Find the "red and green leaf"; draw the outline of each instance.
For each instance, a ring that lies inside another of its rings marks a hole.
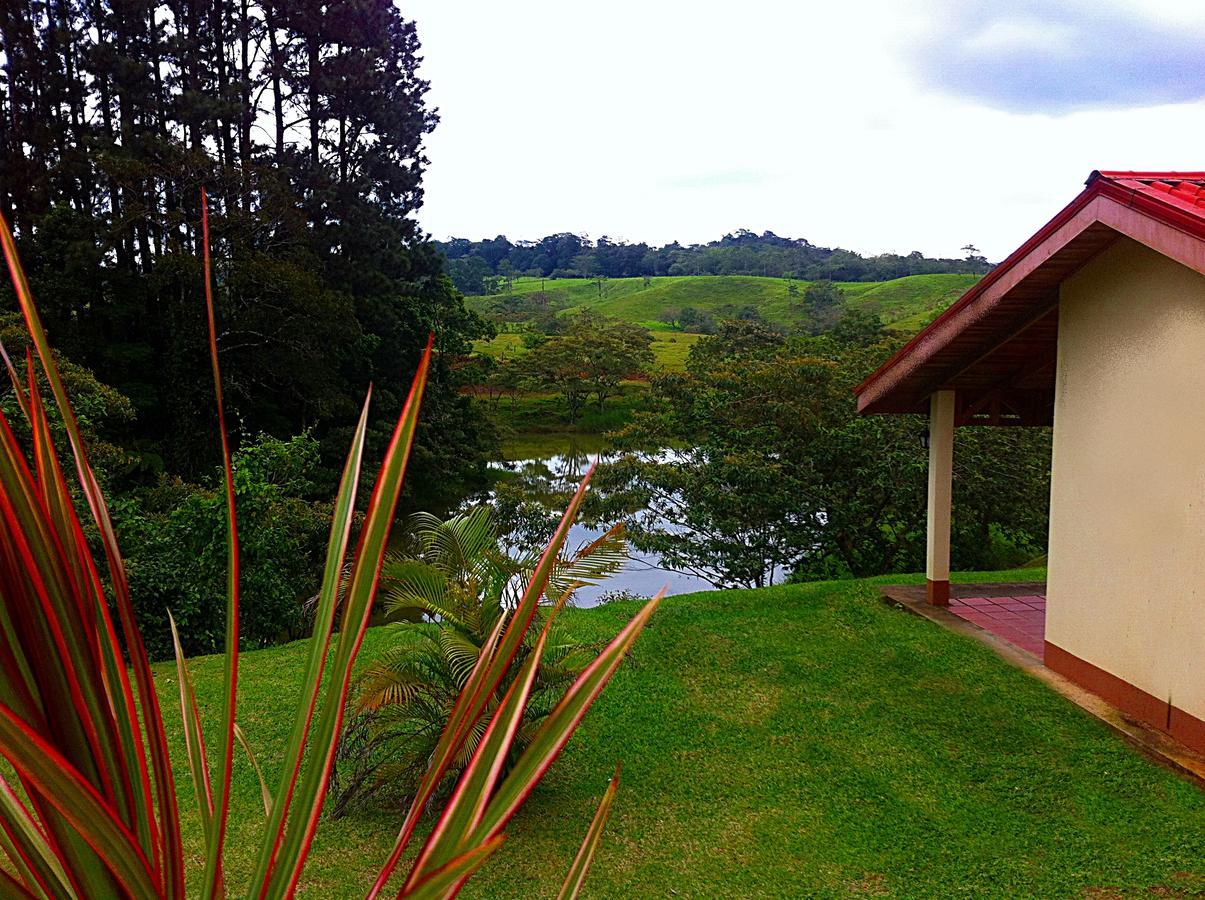
[[[259,885],[259,896],[265,896],[269,883],[268,876],[276,861],[301,767],[310,729],[319,697],[339,596],[344,562],[349,544],[355,500],[359,481],[371,394],[371,387],[362,409],[342,475],[335,505],[324,573],[303,683],[305,693],[296,710],[280,781],[272,803],[264,840],[261,844],[253,885]]]
[[[104,746],[92,764],[120,757],[132,775],[127,800],[115,809],[120,825],[133,828],[156,873],[162,876],[162,893],[173,898],[183,894],[183,859],[174,785],[165,734],[149,663],[134,617],[125,570],[103,493],[89,463],[80,430],[25,277],[8,224],[0,216],[0,243],[23,317],[69,441],[82,494],[101,539],[108,568],[109,584],[122,626],[141,709],[136,712],[133,691],[125,675],[121,649],[78,521],[49,541],[45,539],[46,528],[66,527],[43,507],[11,524],[26,531],[40,549],[31,569],[11,570],[13,579],[31,599],[37,596],[50,600],[46,585],[71,591],[70,603],[55,601],[55,607],[72,623],[67,632],[86,635],[91,661],[80,671],[84,655],[78,647],[73,661],[78,682],[89,692],[103,692],[109,702],[103,717],[114,716],[114,721],[92,725]],[[80,837],[58,811],[35,795],[30,800],[63,858],[65,866],[84,891],[104,889],[106,874],[97,875]],[[31,658],[49,657],[52,643],[44,640],[25,644],[5,662],[5,679],[30,672]],[[4,465],[5,491],[38,491],[37,483],[23,466]],[[81,728],[73,704],[47,706],[57,729]],[[71,492],[56,467],[42,465],[43,480],[50,480],[56,495],[67,499]],[[55,631],[52,621],[39,613],[41,635]],[[72,679],[64,666],[55,680]],[[20,617],[5,611],[10,625]],[[124,786],[124,780],[118,776],[109,783]],[[65,583],[69,573],[75,574],[74,583]],[[45,662],[42,669],[53,669],[54,662]],[[84,707],[95,708],[85,697]]]
[[[0,752],[17,771],[28,805],[0,778],[0,845],[11,865],[0,871],[0,891],[42,899],[79,896],[183,897],[184,881],[179,815],[163,722],[112,521],[6,224],[0,217],[0,242],[36,355],[67,434],[82,495],[101,540],[107,566],[107,587],[92,556],[53,442],[31,353],[25,385],[0,347],[33,439],[32,470],[8,424],[0,414],[0,572],[5,588],[0,610]],[[225,483],[228,572],[221,747],[212,779],[198,707],[173,623],[186,754],[194,782],[206,843],[203,890],[209,898],[224,894],[222,858],[229,812],[234,741],[240,741],[259,776],[267,820],[248,896],[289,897],[298,885],[324,802],[351,678],[379,581],[383,554],[403,482],[433,351],[429,340],[375,482],[347,581],[343,581],[368,420],[368,400],[364,405],[340,483],[305,679],[276,793],[269,792],[250,747],[235,722],[238,671],[239,557],[233,469],[223,410],[207,201],[202,192],[201,213],[205,305]],[[504,780],[501,776],[536,678],[549,623],[565,599],[562,591],[523,667],[511,674],[588,486],[588,472],[511,614],[502,616],[483,648],[454,707],[372,896],[388,883],[424,809],[454,760],[474,747],[467,767],[404,885],[410,897],[452,897],[501,843],[502,829],[555,759],[656,608],[657,598],[641,610],[568,690]],[[598,841],[614,789],[613,780],[565,884],[576,892]],[[105,591],[110,592],[123,635],[115,629]],[[479,742],[468,743],[496,704]],[[337,613],[342,625],[332,653],[332,636]],[[494,700],[509,677],[505,697]]]
[[[579,894],[601,839],[602,835],[619,782],[621,768],[617,765],[616,770],[606,790],[583,841],[558,894],[557,900],[574,900]]]
[[[321,710],[310,737],[314,752],[303,772],[297,787],[298,814],[287,823],[277,862],[263,895],[271,897],[292,895],[298,881],[323,807],[352,675],[352,667],[369,620],[388,538],[417,426],[418,413],[430,365],[433,342],[432,335],[421,358],[406,404],[398,419],[372,493],[360,535],[350,577],[341,605],[341,627]]]
[[[22,883],[32,895],[47,898],[67,898],[75,896],[75,891],[60,858],[29,810],[21,801],[7,781],[0,777],[0,840]]]
[[[196,797],[199,816],[204,834],[208,834],[214,813],[210,771],[196,698],[184,657],[175,620],[169,611],[168,618],[174,644],[185,750]]]
[[[0,706],[0,752],[28,784],[49,802],[95,852],[100,860],[116,879],[122,890],[135,897],[162,897],[162,886],[138,844],[135,835],[123,825],[117,812],[85,777],[52,745],[4,706]]]
[[[553,710],[544,720],[527,747],[492,798],[478,827],[476,836],[479,841],[499,833],[529,795],[567,743],[573,732],[614,673],[657,608],[664,592],[661,592],[641,608],[599,655],[578,677]]]
[[[482,653],[465,687],[460,693],[432,757],[432,761],[421,780],[392,851],[382,868],[369,895],[370,900],[378,895],[392,876],[426,806],[453,761],[461,753],[465,741],[477,725],[491,698],[504,678],[530,626],[542,595],[583,500],[594,466],[590,467],[568,505],[559,525],[530,578],[523,596],[513,613],[504,620],[506,626],[496,650],[490,654]]]
[[[206,861],[203,892],[208,897],[218,897],[222,892],[222,860],[229,809],[234,748],[239,648],[239,554],[233,470],[224,413],[212,284],[211,259],[207,195],[202,187],[201,198],[203,270],[209,341],[209,351],[216,401],[227,510],[227,590],[223,704],[223,741],[217,776],[218,796],[207,830]]]
[[[433,830],[428,837],[403,886],[403,892],[413,889],[429,872],[446,864],[464,849],[468,838],[481,819],[522,720],[543,651],[545,638],[542,633],[498,707],[493,713],[479,744]]]

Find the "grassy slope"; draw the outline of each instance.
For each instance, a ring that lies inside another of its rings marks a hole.
[[[945,275],[919,275],[865,286],[848,284],[840,286],[857,305],[866,306],[878,312],[886,324],[899,331],[916,332],[935,315],[946,308],[978,280],[978,276],[949,274]]]
[[[580,305],[594,308],[605,314],[636,322],[656,323],[659,314],[666,309],[692,306],[698,309],[715,312],[725,305],[756,307],[769,321],[786,323],[793,318],[790,309],[791,297],[787,291],[787,281],[783,279],[748,276],[684,276],[652,279],[650,287],[636,291],[607,292],[601,300],[596,295],[592,298],[587,294]]]
[[[767,319],[784,324],[796,321],[798,298],[790,297],[787,279],[750,276],[682,276],[651,278],[646,288],[643,278],[613,279],[605,282],[601,298],[596,283],[587,279],[544,280],[543,287],[553,307],[592,307],[603,313],[635,322],[656,324],[659,313],[665,309],[689,306],[713,312],[726,305],[757,307]],[[873,303],[888,325],[909,323],[947,305],[976,281],[978,276],[950,274],[910,276],[892,281],[843,283],[839,286],[850,298],[864,304]],[[523,278],[514,280],[512,291],[516,294],[530,294],[541,290],[542,280]],[[469,305],[479,308],[489,302],[489,297],[468,298]],[[808,282],[795,282],[801,294]]]
[[[589,896],[805,896],[877,893],[914,897],[990,895],[1075,896],[1106,886],[1111,896],[1205,889],[1205,794],[1140,757],[1101,725],[979,644],[881,603],[868,583],[827,583],[670,597],[551,773],[509,830],[509,842],[465,893],[473,897],[553,897],[617,758],[624,762],[624,781],[585,893]],[[323,824],[302,886],[307,897],[359,897],[396,832],[397,815],[381,812]],[[270,775],[284,742],[304,645],[296,644],[244,656],[240,718]],[[235,821],[227,858],[233,884],[247,871],[260,796],[248,764],[236,762]],[[611,634],[635,609],[624,604],[566,613],[581,636]],[[202,706],[211,723],[219,708],[220,659],[193,660]],[[173,735],[179,741],[171,668],[158,671]],[[365,640],[365,659],[388,644],[388,630],[374,628]],[[180,794],[191,816],[193,801],[184,784]]]
[[[681,371],[687,352],[699,336],[675,331],[657,320],[663,310],[689,306],[715,313],[725,306],[754,306],[770,321],[788,326],[800,321],[799,298],[806,282],[797,282],[800,295],[793,298],[787,291],[787,279],[746,276],[684,276],[651,278],[647,288],[642,278],[615,279],[605,282],[601,299],[595,282],[584,279],[544,280],[543,285],[553,307],[567,310],[591,307],[605,314],[653,328],[656,364],[665,371]],[[876,311],[889,327],[912,333],[952,302],[977,280],[977,276],[943,274],[911,276],[886,282],[861,282],[840,284],[851,305]],[[491,356],[518,355],[524,351],[518,334],[502,333],[490,342],[478,342],[477,349]],[[529,294],[541,290],[541,279],[516,279],[511,289],[517,294]],[[468,297],[470,307],[482,308],[490,298]]]

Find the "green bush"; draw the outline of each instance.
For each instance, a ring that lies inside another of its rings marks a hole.
[[[308,432],[285,440],[262,435],[234,454],[240,548],[242,552],[240,630],[243,647],[260,647],[297,636],[303,624],[302,602],[316,591],[331,514],[331,505],[306,499],[313,489],[311,478],[319,463],[319,444]],[[224,499],[218,486],[198,485],[163,477],[156,486],[114,503],[115,518],[126,553],[132,596],[149,654],[160,659],[173,655],[167,612],[175,617],[186,654],[218,652],[222,646],[225,624],[226,532]]]

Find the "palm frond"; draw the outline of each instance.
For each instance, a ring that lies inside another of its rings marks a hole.
[[[497,708],[514,683],[515,674],[535,652],[540,654],[527,704],[513,730],[513,744],[498,772],[506,772],[602,647],[580,644],[555,624],[555,612],[580,586],[596,583],[620,568],[628,558],[628,543],[621,525],[571,551],[509,556],[499,542],[491,508],[482,505],[445,520],[426,512],[410,518],[407,542],[386,560],[383,577],[387,608],[418,607],[439,627],[399,626],[399,642],[365,671],[357,695],[357,709],[371,713],[375,756],[348,775],[344,803],[358,802],[354,791],[380,791],[392,798],[407,791],[418,793],[435,789],[424,773],[426,761],[437,756],[443,726],[454,714],[456,699],[482,664],[482,646],[510,625],[502,620],[525,603],[530,625],[515,639],[509,671],[475,699],[481,710],[438,778],[441,792],[478,753]],[[540,596],[551,602],[539,606]]]
[[[618,571],[629,558],[629,547],[623,524],[617,523],[600,537],[586,544],[555,567],[546,593],[551,598],[557,598],[563,594],[572,592],[583,586],[595,584]]]
[[[395,670],[382,670],[361,683],[356,702],[357,712],[372,712],[387,706],[394,706],[408,703],[423,689],[427,682],[423,680],[417,680],[400,671]]]
[[[437,691],[446,678],[438,642],[426,635],[421,635],[415,640],[406,640],[388,649],[372,663],[360,678],[357,686],[355,706],[357,711],[361,712],[408,704],[421,694]]]
[[[433,616],[449,617],[454,615],[450,608],[449,597],[455,587],[448,575],[437,567],[423,560],[392,555],[384,563],[382,570],[382,581],[385,587],[384,607],[390,613],[406,609],[419,609]]]
[[[463,686],[476,663],[480,655],[481,648],[460,631],[453,628],[444,627],[440,631],[438,640],[444,661],[452,671],[455,684],[459,687]]]
[[[475,580],[481,577],[490,564],[490,551],[497,550],[497,532],[491,508],[483,505],[444,520],[425,512],[416,513],[411,519],[411,531],[417,540],[424,560],[442,570],[451,578],[457,580]]]

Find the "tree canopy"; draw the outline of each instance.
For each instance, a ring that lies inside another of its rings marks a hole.
[[[207,188],[211,204],[222,364],[240,433],[293,434],[314,425],[333,466],[369,381],[376,385],[374,409],[381,418],[395,414],[428,332],[435,330],[440,348],[458,354],[486,328],[464,305],[414,218],[422,200],[425,138],[438,120],[426,103],[427,83],[416,74],[420,47],[416,27],[388,0],[212,0],[203,4],[174,0],[13,0],[0,7],[0,211],[11,221],[55,345],[132,400],[138,413],[133,430],[139,447],[161,458],[169,470],[194,476],[213,465],[213,414],[206,372],[198,249],[199,189]],[[481,456],[481,428],[455,391],[446,366],[437,365],[429,395],[428,422],[440,422],[440,441],[420,432],[414,463],[424,474],[451,478],[472,470]]]
[[[604,236],[595,241],[572,233],[550,235],[535,241],[512,241],[504,236],[478,241],[458,238],[436,243],[447,259],[447,270],[458,288],[468,295],[491,294],[501,290],[504,278],[519,274],[541,277],[614,277],[701,275],[754,275],[797,278],[806,280],[879,281],[920,274],[949,273],[983,274],[991,265],[969,244],[964,259],[934,259],[919,253],[864,256],[848,250],[818,246],[802,238],[783,238],[769,231],[758,234],[744,229],[707,243],[685,246],[675,242],[661,246],[614,241]]]
[[[857,416],[852,388],[894,348],[894,342],[874,343],[872,323],[859,322],[844,342],[831,337],[784,337],[756,323],[724,323],[720,332],[692,347],[686,371],[654,381],[654,406],[618,435],[625,454],[603,468],[596,483],[597,514],[603,520],[625,519],[635,548],[658,553],[668,566],[694,573],[722,587],[758,587],[791,577],[801,580],[922,570],[924,561],[926,456],[919,440],[924,421],[918,416]],[[955,479],[953,557],[959,569],[993,569],[1018,564],[1043,552],[1046,541],[1050,437],[1047,429],[983,428],[959,429]]]
[[[571,318],[564,334],[544,340],[532,347],[519,363],[519,372],[536,386],[559,392],[565,401],[569,418],[573,422],[579,417],[586,402],[592,395],[600,410],[608,398],[617,393],[622,380],[645,377],[653,359],[651,336],[647,330],[634,324],[606,317],[586,308]]]

